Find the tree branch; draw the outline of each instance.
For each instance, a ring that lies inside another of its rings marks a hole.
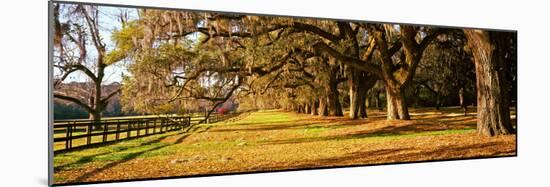
[[[63,95],[58,93],[54,93],[54,98],[56,98],[71,102],[76,104],[82,107],[87,111],[90,113],[92,113],[93,112],[91,107],[86,104],[78,99],[70,96]]]
[[[105,97],[101,99],[101,102],[105,103],[105,102],[118,93],[122,92],[121,91],[121,88],[118,88],[118,89],[112,92]]]
[[[92,40],[98,52],[98,55],[101,56],[106,55],[104,54],[105,50],[105,46],[101,43],[101,39],[99,35],[99,31],[96,24],[93,22],[97,20],[95,20],[91,18],[87,12],[87,11],[82,5],[80,6],[81,12],[85,18],[91,34],[92,36]]]
[[[334,57],[343,63],[344,63],[356,69],[367,72],[372,73],[378,76],[382,77],[382,73],[379,66],[375,64],[371,63],[347,56],[341,53],[322,42],[317,42],[319,43],[314,44],[314,48],[317,50],[325,52]]]
[[[293,22],[291,26],[293,28],[297,30],[298,31],[306,31],[312,33],[313,33],[333,42],[337,43],[341,38],[335,35],[320,28],[313,25],[308,24],[299,22]]]
[[[89,69],[85,66],[81,64],[74,64],[69,66],[71,66],[71,67],[79,70],[86,74],[87,76],[95,82],[99,80],[98,79],[96,75]]]

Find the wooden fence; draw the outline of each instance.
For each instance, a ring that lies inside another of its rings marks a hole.
[[[235,113],[223,114],[213,113],[209,118],[205,120],[205,123],[215,123],[221,121],[227,120],[227,119],[235,117],[241,114],[239,113]]]
[[[224,115],[213,113],[208,119],[203,115],[176,116],[164,117],[144,117],[136,118],[104,119],[99,122],[95,122],[91,120],[58,120],[54,121],[54,151],[56,152],[69,150],[94,145],[118,141],[120,140],[141,137],[156,134],[164,133],[169,131],[180,130],[191,125],[202,123],[215,123],[238,115],[237,113],[225,114]]]

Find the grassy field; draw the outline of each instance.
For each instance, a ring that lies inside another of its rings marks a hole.
[[[371,164],[448,159],[516,155],[516,135],[494,137],[490,138],[476,135],[475,128],[476,121],[474,112],[464,117],[458,108],[446,108],[440,111],[429,109],[411,109],[411,121],[386,121],[384,112],[369,109],[369,118],[361,120],[350,120],[345,117],[322,117],[278,111],[262,111],[243,114],[236,120],[195,126],[188,134],[179,131],[119,142],[111,145],[58,154],[54,158],[54,179],[57,183],[135,179],[155,177],[184,176],[202,174],[216,174],[237,172],[268,171],[287,169]]]

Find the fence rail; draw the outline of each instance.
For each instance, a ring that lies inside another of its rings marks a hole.
[[[202,123],[215,123],[238,115],[238,113],[222,114],[212,113],[209,118],[200,115],[180,116],[147,117],[133,118],[122,118],[118,119],[114,118],[102,120],[98,122],[90,120],[56,120],[53,125],[54,133],[54,151],[56,152],[69,150],[94,145],[118,141],[120,140],[140,137],[163,133],[176,130],[180,130],[191,125]]]

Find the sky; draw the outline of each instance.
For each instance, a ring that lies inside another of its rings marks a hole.
[[[111,39],[111,34],[113,31],[121,29],[121,24],[118,17],[121,12],[125,11],[128,13],[129,21],[137,19],[138,17],[137,9],[133,8],[125,8],[115,7],[99,6],[99,16],[100,34],[103,39],[103,42],[106,44],[107,52],[115,48],[115,43]],[[109,66],[105,70],[105,77],[102,84],[110,84],[114,82],[121,82],[122,78],[122,74],[128,75],[127,66],[129,62],[122,61]],[[87,82],[89,78],[79,71],[71,73],[65,80],[64,83],[75,82]],[[97,56],[97,52],[91,42],[87,42],[88,55],[93,58]],[[60,76],[61,72],[56,68],[54,68],[54,77]],[[64,17],[60,17],[60,21],[63,22],[67,21],[68,18]]]

